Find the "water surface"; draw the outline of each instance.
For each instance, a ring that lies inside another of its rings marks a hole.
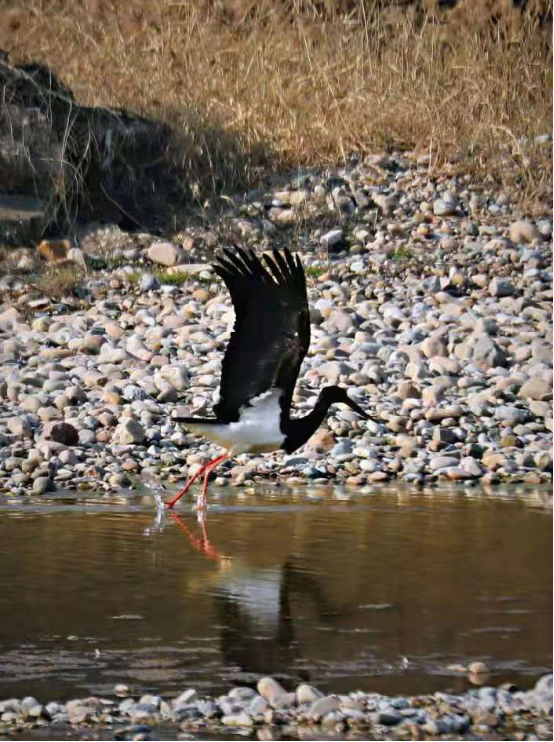
[[[480,489],[384,490],[355,495],[337,488],[219,490],[208,515],[206,541],[188,502],[178,509],[179,519],[166,514],[160,529],[154,528],[155,502],[150,492],[105,497],[65,494],[19,502],[4,498],[0,503],[0,697],[33,695],[42,700],[61,700],[91,694],[112,694],[115,682],[128,683],[134,693],[153,691],[171,696],[188,687],[217,694],[233,684],[253,683],[263,674],[273,674],[288,687],[305,680],[329,691],[373,690],[392,694],[466,689],[469,681],[450,667],[479,659],[491,666],[493,683],[509,680],[526,688],[552,665],[552,531],[546,491],[509,491],[489,498]]]

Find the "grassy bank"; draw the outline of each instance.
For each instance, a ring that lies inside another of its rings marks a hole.
[[[368,153],[391,145],[430,154],[431,167],[456,153],[463,163],[486,173],[506,187],[515,187],[526,201],[547,196],[551,188],[551,149],[535,143],[536,136],[552,131],[552,75],[548,4],[530,3],[526,14],[512,9],[490,17],[496,3],[460,3],[456,10],[440,14],[426,13],[415,3],[402,11],[386,2],[337,3],[231,2],[136,0],[124,4],[90,0],[82,5],[66,0],[8,0],[1,13],[7,22],[0,25],[0,46],[8,50],[13,61],[36,60],[50,65],[83,103],[125,107],[168,122],[176,129],[175,158],[187,164],[200,196],[253,184],[260,173],[273,169],[341,161],[354,152]],[[478,16],[475,8],[490,9]]]

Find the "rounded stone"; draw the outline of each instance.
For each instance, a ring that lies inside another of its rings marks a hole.
[[[473,661],[468,666],[468,672],[472,674],[481,674],[490,673],[490,669],[487,664],[481,661]]]
[[[122,420],[115,430],[112,437],[112,443],[129,444],[143,443],[146,437],[146,433],[142,425],[138,421],[131,418],[127,418]]]
[[[79,433],[75,427],[69,423],[63,422],[52,422],[44,425],[43,436],[46,440],[50,440],[59,443],[70,446],[78,445],[79,441]]]
[[[325,695],[323,693],[313,686],[306,684],[302,684],[297,687],[296,692],[297,701],[299,704],[306,703],[312,703],[320,698],[321,698]]]
[[[176,265],[181,261],[184,256],[183,250],[169,242],[158,242],[151,245],[147,253],[149,261],[168,267]]]
[[[271,703],[273,699],[280,695],[285,694],[286,692],[282,685],[272,677],[267,676],[260,679],[257,684],[257,689],[260,695]]]
[[[452,201],[448,201],[442,198],[434,200],[433,207],[433,213],[438,216],[448,216],[454,214],[456,210],[456,203]]]
[[[329,713],[339,709],[341,702],[339,696],[324,696],[314,701],[307,712],[307,717],[317,722],[318,721]]]
[[[237,727],[249,727],[253,726],[254,722],[253,718],[244,710],[238,713],[228,715],[224,715],[221,719],[221,723],[226,726]]]
[[[540,237],[540,234],[536,227],[529,220],[518,220],[510,225],[509,232],[510,240],[515,243],[529,243]]]
[[[32,490],[34,494],[43,494],[47,492],[55,490],[55,486],[51,478],[47,476],[39,476],[34,479]]]

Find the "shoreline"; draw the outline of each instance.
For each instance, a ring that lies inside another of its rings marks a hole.
[[[246,686],[237,686],[215,698],[202,695],[192,688],[183,691],[176,699],[166,699],[154,694],[146,694],[136,699],[130,696],[127,685],[115,684],[113,698],[89,698],[71,700],[63,705],[53,701],[42,704],[32,697],[0,701],[0,734],[21,736],[24,731],[31,732],[27,739],[44,738],[43,733],[52,727],[66,739],[106,739],[137,740],[164,739],[228,739],[237,735],[264,740],[293,739],[371,739],[380,740],[427,739],[546,740],[552,738],[552,675],[543,675],[529,691],[520,691],[506,683],[498,688],[484,685],[461,694],[441,692],[417,696],[389,696],[354,691],[347,695],[324,694],[312,685],[302,684],[289,693],[271,676],[259,679],[256,690]]]

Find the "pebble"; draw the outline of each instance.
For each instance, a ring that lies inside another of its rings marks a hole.
[[[286,692],[282,685],[272,677],[262,677],[257,684],[257,690],[261,696],[271,703],[277,697],[285,694]]]
[[[143,426],[137,421],[131,418],[122,421],[116,428],[112,437],[112,443],[129,444],[143,443],[146,436]]]
[[[55,423],[47,423],[43,429],[43,437],[48,440],[70,446],[76,446],[79,442],[79,432],[72,424],[65,422],[57,422]]]
[[[152,262],[166,266],[174,266],[181,262],[184,257],[184,253],[182,249],[168,242],[155,242],[149,247],[147,254],[148,259]]]
[[[142,276],[140,280],[139,285],[141,292],[151,292],[156,291],[161,289],[161,283],[158,278],[151,274],[146,272]]]
[[[307,713],[307,717],[317,722],[319,720],[330,712],[337,710],[340,706],[341,702],[339,696],[323,696],[323,697],[316,699],[311,705]]]
[[[448,216],[454,214],[456,209],[456,203],[440,198],[435,200],[433,206],[433,211],[435,215],[440,216]]]
[[[489,292],[492,297],[505,297],[510,296],[516,292],[516,288],[513,282],[507,279],[499,277],[494,277],[489,284]]]
[[[472,674],[479,674],[490,673],[490,669],[484,662],[480,661],[473,661],[468,666],[468,672]]]
[[[320,242],[323,247],[329,250],[335,247],[342,242],[344,237],[342,229],[336,229],[328,232],[320,238]]]
[[[296,692],[297,701],[299,704],[306,703],[312,703],[317,700],[323,697],[323,693],[313,686],[306,684],[302,684],[297,687]]]
[[[222,724],[226,726],[241,727],[249,727],[254,725],[254,720],[246,711],[242,711],[236,714],[224,715],[221,719]]]
[[[54,491],[55,487],[53,482],[51,478],[47,476],[37,476],[34,480],[32,485],[32,489],[33,493],[41,495],[47,492]]]
[[[509,228],[509,236],[511,241],[515,243],[529,243],[541,236],[539,230],[530,220],[518,220],[511,224]]]
[[[539,400],[548,399],[552,394],[552,385],[546,379],[539,376],[530,376],[521,386],[518,392],[518,396],[524,398],[532,400]]]

